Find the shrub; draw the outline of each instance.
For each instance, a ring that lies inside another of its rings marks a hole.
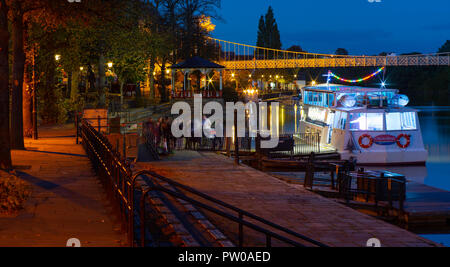
[[[25,201],[31,196],[31,189],[29,185],[14,175],[4,172],[0,172],[0,213],[8,213],[8,214],[16,212],[24,208]]]

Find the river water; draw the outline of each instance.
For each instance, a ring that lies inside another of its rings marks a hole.
[[[415,107],[420,111],[419,115],[425,147],[429,152],[429,158],[426,166],[408,167],[384,167],[383,169],[404,175],[411,181],[422,183],[429,186],[445,190],[450,191],[450,107]],[[298,125],[298,120],[300,117],[300,108],[296,105],[290,105],[280,104],[280,133],[293,133]],[[447,233],[440,234],[422,235],[424,237],[450,247],[450,234]]]

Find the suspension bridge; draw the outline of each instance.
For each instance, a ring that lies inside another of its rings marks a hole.
[[[254,46],[227,41],[213,38],[209,38],[208,42],[216,48],[218,52],[219,63],[224,66],[229,70],[246,70],[269,69],[286,69],[297,68],[352,67],[407,66],[450,66],[450,53],[420,54],[408,55],[368,56],[338,55],[290,51],[273,49]]]

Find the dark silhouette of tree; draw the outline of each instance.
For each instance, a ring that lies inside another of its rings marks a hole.
[[[277,23],[275,17],[274,12],[272,7],[269,7],[267,14],[263,18],[263,15],[260,19],[258,30],[257,42],[257,46],[262,47],[276,49],[281,49],[282,46],[280,34]]]
[[[346,49],[342,48],[338,48],[335,53],[337,55],[349,55],[348,51]]]
[[[294,45],[292,46],[287,49],[287,51],[298,52],[303,52],[303,48],[302,50],[301,46],[297,45]]]
[[[8,7],[6,4],[5,0],[0,0],[0,169],[8,169],[12,168],[10,147],[9,116],[9,53],[9,43],[8,16]]]
[[[450,40],[447,40],[445,44],[438,50],[438,53],[441,53],[450,52]]]
[[[204,32],[201,28],[199,24],[199,19],[203,16],[215,18],[219,18],[217,13],[217,9],[221,7],[221,0],[184,0],[180,1],[179,10],[180,18],[181,20],[179,25],[182,30],[182,52],[183,58],[188,58],[199,54],[199,50],[204,46],[205,41],[204,36],[205,38]]]
[[[265,16],[261,16],[259,21],[257,37],[257,42],[256,46],[261,47],[265,47],[266,43],[264,38],[266,30],[265,22],[264,17]]]

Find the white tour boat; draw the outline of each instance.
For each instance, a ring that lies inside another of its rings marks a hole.
[[[417,110],[406,107],[409,101],[408,97],[400,94],[397,89],[370,88],[332,84],[326,84],[302,88],[302,112],[300,126],[300,133],[320,133],[321,139],[321,145],[331,147],[338,152],[343,160],[354,159],[361,165],[387,165],[426,164],[428,154],[423,143]]]

